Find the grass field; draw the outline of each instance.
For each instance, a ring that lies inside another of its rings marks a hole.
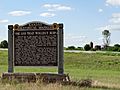
[[[96,82],[95,83],[94,86],[105,86],[111,88],[111,90],[115,90],[116,87],[116,90],[120,90],[120,54],[114,53],[64,53],[64,65],[65,73],[69,75],[72,80],[89,79],[91,79]],[[14,71],[17,72],[50,72],[57,73],[57,68],[55,67],[48,67],[50,68],[44,67],[15,67]],[[50,87],[51,86],[51,90],[74,90],[72,89],[79,90],[103,90],[105,89],[100,89],[86,88],[82,88],[70,86],[61,86],[56,84],[54,85],[50,84],[49,86],[48,84],[45,88],[43,84],[42,86],[42,90],[50,90],[46,87]],[[7,56],[7,51],[0,51],[0,74],[4,73],[2,72],[7,72],[7,60],[8,54]],[[37,89],[40,85],[37,86],[33,84],[26,84],[27,85],[21,84],[13,86],[9,85],[7,86],[0,84],[0,88],[9,87],[12,89],[10,90],[16,90],[16,88],[23,88],[23,87],[27,89],[31,87],[33,85],[34,88],[37,88],[34,90],[40,90],[38,89]],[[3,89],[5,90],[9,90],[9,88],[7,89]],[[60,88],[56,89],[54,89],[58,87]],[[18,89],[21,90],[25,90],[23,89]],[[33,89],[29,89],[31,90]],[[54,87],[55,86],[57,87]]]

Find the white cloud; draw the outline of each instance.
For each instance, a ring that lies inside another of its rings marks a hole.
[[[43,7],[48,9],[48,11],[67,11],[73,9],[71,7],[59,4],[44,4]]]
[[[116,31],[120,31],[120,25],[115,24],[111,24],[111,25],[104,26],[99,28],[98,30],[104,31],[105,30]]]
[[[58,8],[57,6],[57,10],[71,10],[71,7],[63,6],[59,6]]]
[[[110,30],[119,31],[120,31],[120,25],[118,25],[114,24],[116,25],[111,25],[110,28]]]
[[[113,13],[112,16],[114,18],[120,18],[120,13]]]
[[[9,21],[7,20],[0,20],[0,23],[7,23]]]
[[[109,6],[110,5],[106,3],[105,6]]]
[[[46,13],[41,13],[40,16],[45,17],[54,17],[56,15],[54,13],[44,12]]]
[[[120,25],[120,13],[114,13],[113,12],[112,17],[109,21],[110,23],[117,24],[119,23]]]
[[[65,36],[65,43],[64,41],[65,46],[85,46],[83,45],[89,42],[90,41],[88,41],[86,36],[82,35],[76,35],[68,34],[66,35]]]
[[[99,9],[98,12],[103,12],[103,9]]]
[[[60,4],[44,4],[43,7],[48,8],[53,8],[60,7]]]
[[[113,18],[109,20],[109,22],[118,24],[119,22],[120,24],[120,18]]]
[[[97,28],[97,30],[103,31],[106,30],[110,30],[110,25],[108,25],[101,27]]]
[[[106,3],[113,6],[120,6],[120,0],[106,0]]]
[[[8,13],[8,14],[12,16],[24,16],[32,13],[29,11],[13,11]]]
[[[113,13],[111,19],[110,17],[108,25],[98,28],[98,30],[102,30],[101,31],[105,30],[116,31],[120,31],[120,13]]]

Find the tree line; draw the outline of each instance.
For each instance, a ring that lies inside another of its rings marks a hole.
[[[99,51],[97,50],[102,51],[116,51],[120,52],[120,44],[115,44],[114,46],[110,46],[102,47],[99,45],[95,45],[97,46],[93,47],[93,42],[90,42],[90,44],[87,44],[83,47],[78,47],[72,46],[64,47],[64,50],[78,50],[91,51]],[[8,48],[8,42],[5,40],[4,40],[0,42],[0,48]]]
[[[115,51],[120,52],[120,44],[116,44],[112,46],[101,47],[100,45],[97,45],[93,47],[93,45],[91,41],[90,44],[86,44],[82,47],[78,47],[72,46],[64,47],[64,50],[78,50],[91,51]]]
[[[118,44],[113,45],[115,46],[109,46],[110,44],[110,38],[111,34],[109,30],[104,30],[103,32],[102,30],[103,39],[103,43],[104,43],[103,47],[100,45],[95,45],[95,47],[93,47],[93,42],[90,42],[90,44],[86,44],[83,48],[81,47],[80,49],[78,48],[73,47],[75,46],[70,46],[67,48],[65,49],[67,50],[81,50],[90,51],[94,51],[98,50],[103,51],[116,51],[120,52],[120,45]]]

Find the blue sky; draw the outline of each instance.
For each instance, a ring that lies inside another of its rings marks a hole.
[[[0,7],[0,41],[8,38],[7,35],[7,26],[10,24],[14,24],[18,23],[19,24],[23,24],[32,21],[40,21],[45,22],[50,24],[55,22],[64,24],[64,33],[65,31],[64,38],[64,46],[72,46],[70,45],[79,46],[83,46],[87,43],[91,42],[91,41],[95,44],[99,45],[103,45],[102,38],[102,31],[106,29],[110,30],[111,34],[111,45],[114,45],[115,43],[119,43],[120,45],[120,0],[73,0],[1,0]]]

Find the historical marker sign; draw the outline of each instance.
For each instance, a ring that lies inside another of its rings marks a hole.
[[[52,24],[48,24],[40,22],[30,22],[24,25],[19,25],[17,24],[13,26],[14,25],[9,25],[8,28],[8,39],[9,45],[8,51],[9,49],[8,57],[9,55],[8,62],[8,72],[13,72],[13,63],[14,61],[14,66],[58,66],[58,73],[63,74],[63,24],[58,24],[56,23]]]
[[[57,55],[58,57],[58,38],[57,33],[58,35],[58,30],[53,28],[56,28],[57,26],[54,27],[54,26],[41,23],[35,22],[37,23],[33,22],[35,23],[31,22],[33,23],[29,23],[23,26],[17,26],[19,25],[13,26],[17,29],[14,32],[14,65],[17,66],[57,66],[58,60]]]
[[[15,31],[14,34],[14,53],[15,51],[14,56],[15,54],[14,62],[15,66],[57,66],[57,54],[58,56],[57,51],[57,47],[58,49],[57,42],[57,30],[38,30],[36,31],[30,30],[28,31]]]

